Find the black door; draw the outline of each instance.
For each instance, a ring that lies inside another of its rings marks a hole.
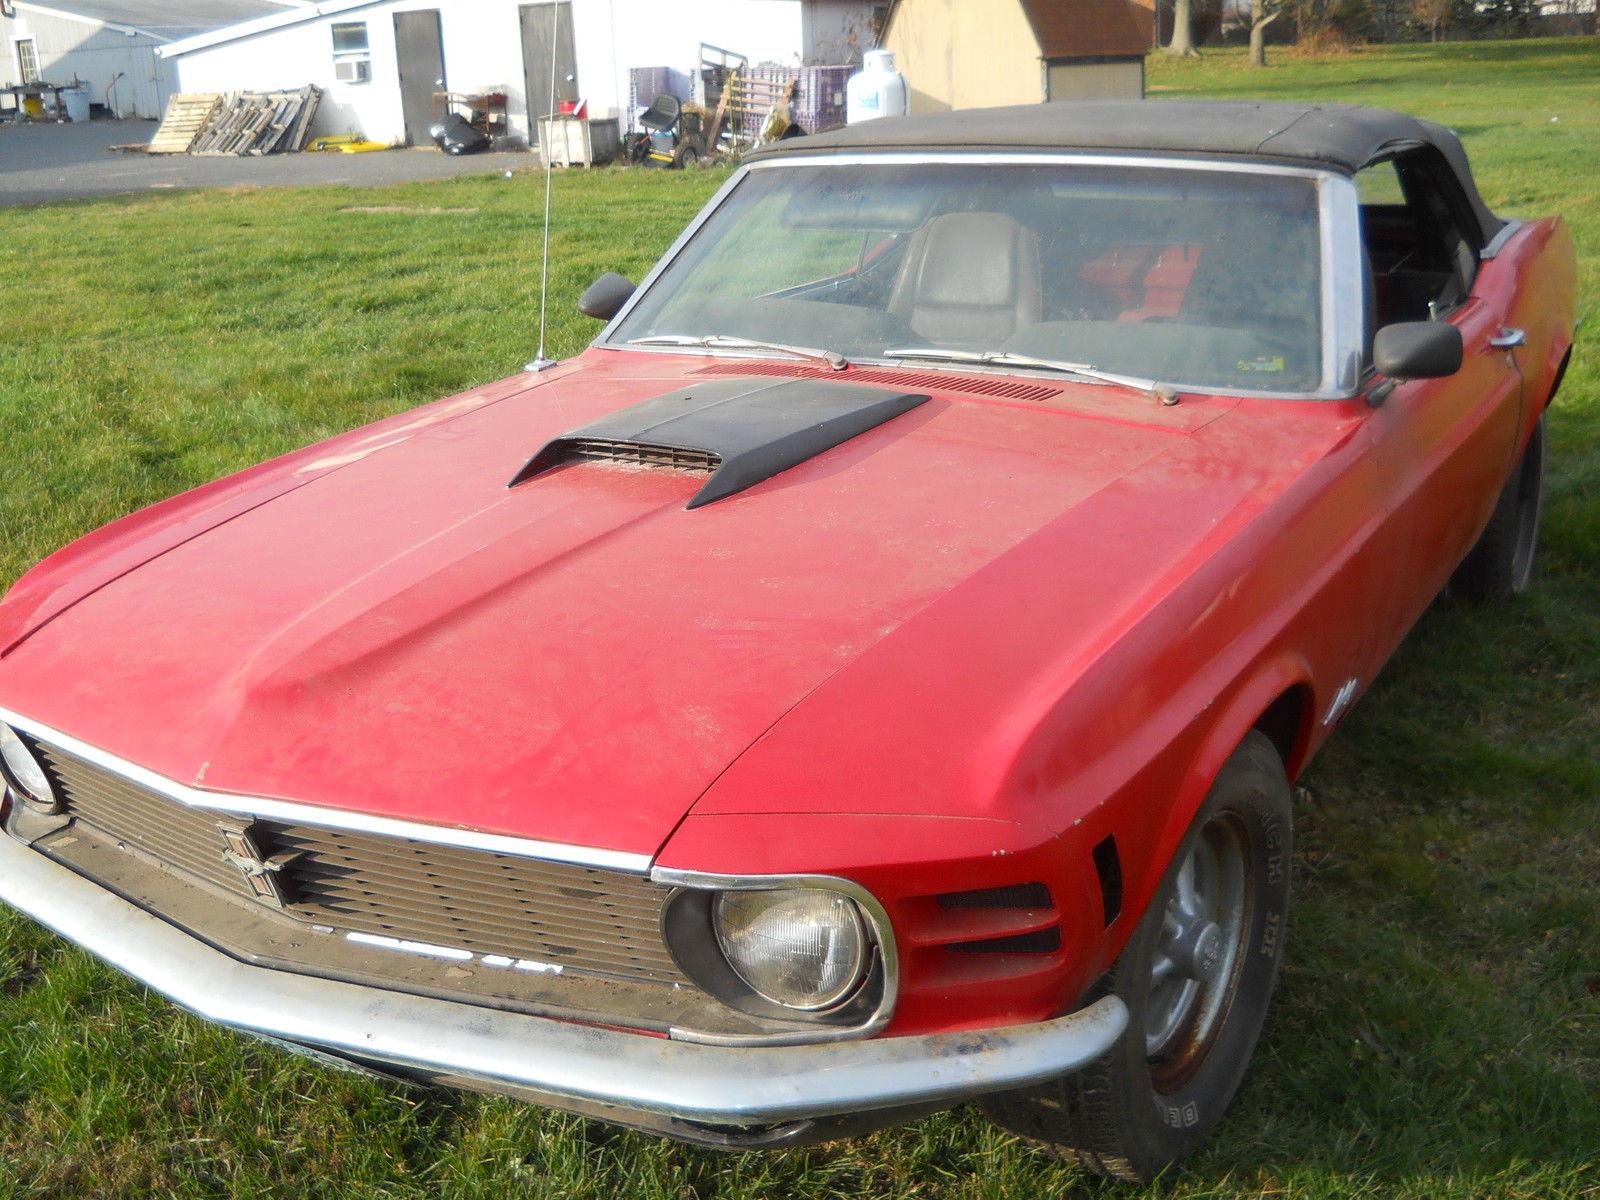
[[[567,0],[552,3],[526,4],[520,8],[527,105],[530,121],[530,144],[538,145],[538,121],[557,110],[562,101],[575,101],[579,99],[573,32],[572,4]],[[552,52],[555,69],[554,90],[555,104],[551,103]]]
[[[428,128],[443,112],[443,107],[434,105],[434,92],[444,90],[445,82],[440,15],[438,9],[394,13],[397,64],[407,139],[412,146],[428,141]]]

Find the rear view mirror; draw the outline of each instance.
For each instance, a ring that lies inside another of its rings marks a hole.
[[[1460,369],[1463,361],[1463,340],[1458,328],[1445,322],[1404,322],[1385,326],[1376,333],[1373,353],[1375,370],[1389,378],[1400,381],[1451,376]]]
[[[579,312],[592,318],[609,321],[613,319],[635,292],[635,285],[623,276],[615,272],[607,272],[594,281],[580,298],[577,305]]]

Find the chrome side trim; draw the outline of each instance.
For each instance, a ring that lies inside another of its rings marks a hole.
[[[811,166],[946,163],[985,165],[1072,165],[1141,167],[1304,178],[1317,182],[1321,212],[1321,245],[1323,357],[1321,378],[1315,391],[1244,390],[1174,384],[1181,393],[1262,399],[1307,400],[1350,399],[1358,390],[1364,323],[1360,264],[1359,202],[1353,181],[1338,171],[1216,158],[1072,152],[969,152],[951,150],[788,155],[741,165],[717,191],[640,282],[627,303],[591,343],[591,347],[626,353],[684,354],[708,358],[761,356],[713,350],[634,346],[610,340],[612,334],[730,194],[752,171],[802,169]],[[969,367],[918,363],[917,370],[962,371]],[[861,358],[850,361],[869,365],[905,366],[893,360]],[[1033,373],[1060,380],[1060,374]]]
[[[883,972],[883,992],[872,1014],[863,1024],[847,1027],[821,1026],[814,1032],[789,1032],[771,1035],[717,1035],[673,1027],[669,1035],[675,1040],[713,1045],[792,1045],[860,1039],[882,1030],[892,1016],[899,989],[899,962],[893,926],[881,902],[867,888],[841,877],[821,875],[724,875],[657,866],[650,871],[652,881],[665,886],[720,890],[760,890],[776,888],[801,888],[832,891],[849,896],[863,910],[880,956]]]
[[[1342,717],[1356,698],[1360,688],[1360,679],[1352,677],[1344,682],[1336,691],[1322,720],[1323,726],[1330,726]]]
[[[473,849],[545,861],[598,867],[638,874],[647,874],[653,857],[649,855],[543,841],[345,811],[269,798],[210,791],[177,782],[19,713],[0,707],[0,720],[187,807],[207,811],[247,815],[327,828],[359,831],[434,844]]]
[[[967,1097],[1040,1083],[1091,1063],[1115,1044],[1127,1025],[1127,1008],[1113,996],[1053,1021],[956,1033],[789,1047],[728,1047],[701,1045],[506,1012],[245,965],[7,836],[0,835],[0,897],[200,1016],[239,1030],[406,1071],[446,1074],[476,1088],[599,1103],[623,1110],[736,1127],[759,1126],[847,1113],[953,1103]]]

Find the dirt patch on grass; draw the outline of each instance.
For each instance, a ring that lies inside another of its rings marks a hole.
[[[13,970],[5,973],[0,979],[0,996],[13,997],[25,991],[42,972],[38,950],[28,949],[21,954]]]
[[[363,206],[344,206],[337,211],[351,213],[388,214],[453,215],[466,215],[475,214],[480,210],[476,207],[454,207],[387,205],[367,205]]]

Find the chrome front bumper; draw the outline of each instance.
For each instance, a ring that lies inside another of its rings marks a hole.
[[[739,1047],[702,1045],[513,1013],[247,965],[0,833],[0,898],[195,1013],[220,1024],[412,1077],[441,1078],[482,1090],[524,1095],[620,1121],[662,1128],[672,1122],[744,1130],[885,1110],[939,1107],[965,1098],[1038,1083],[1089,1064],[1116,1043],[1128,1021],[1124,1005],[1110,997],[1056,1020],[987,1030],[782,1047]]]

